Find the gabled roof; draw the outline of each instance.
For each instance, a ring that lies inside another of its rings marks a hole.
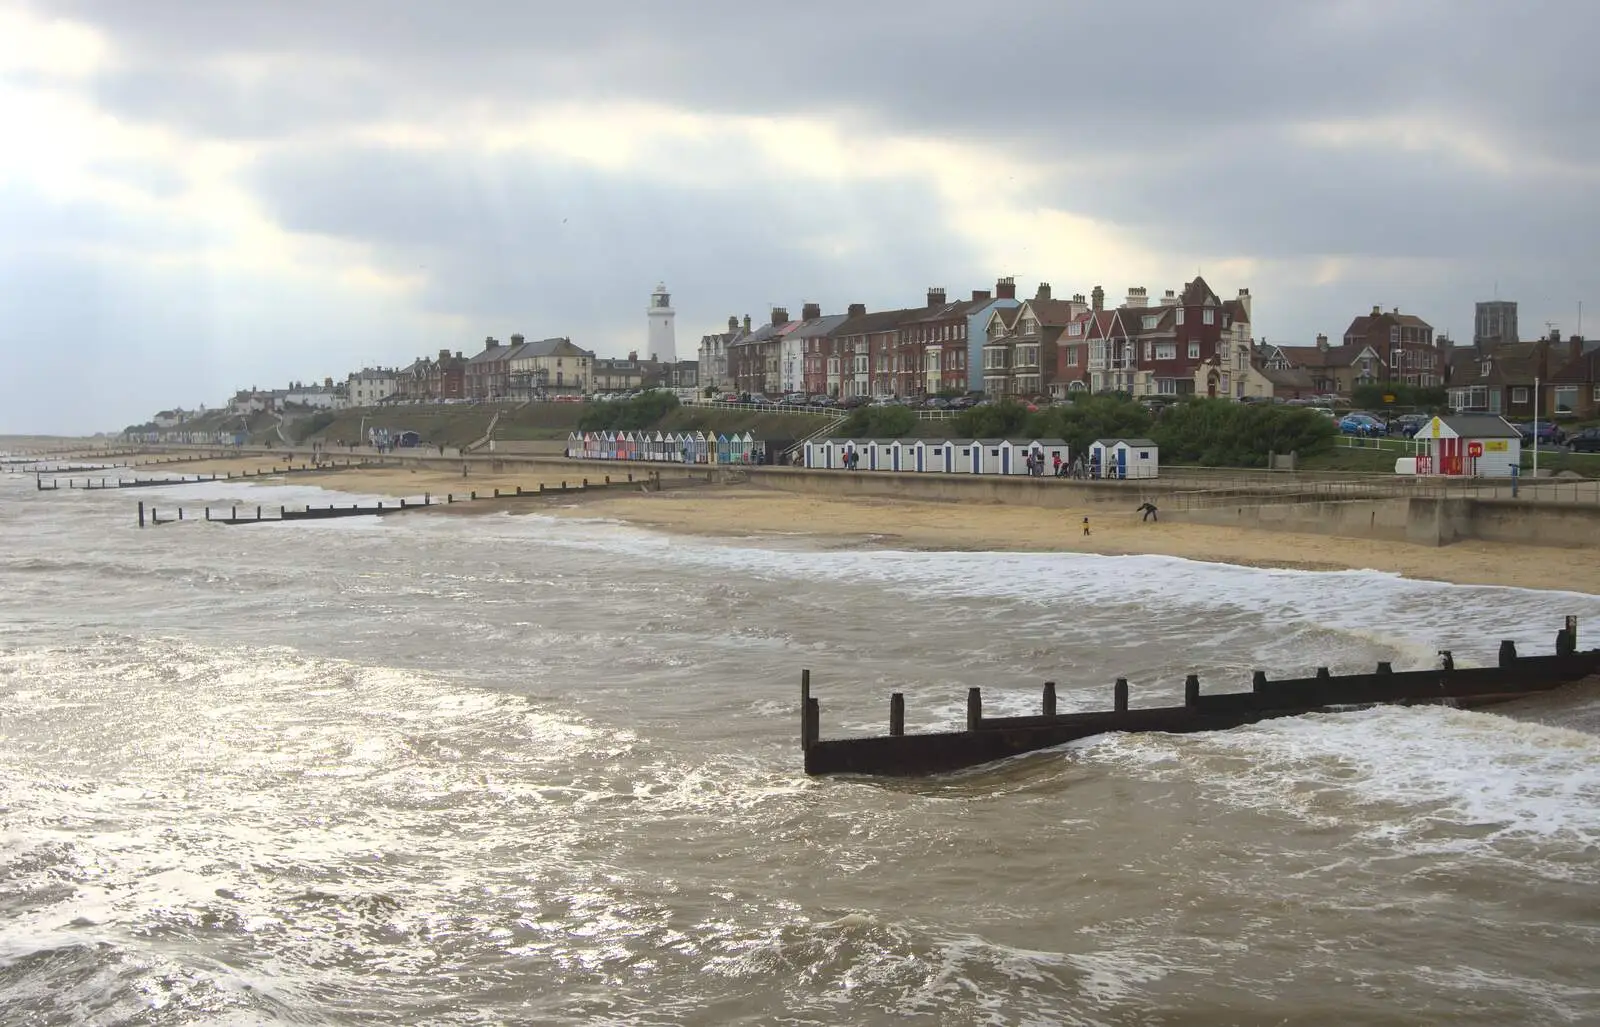
[[[828,335],[848,320],[848,315],[838,314],[812,319],[801,323],[786,336],[790,338],[814,338]]]
[[[1215,306],[1221,303],[1220,299],[1201,276],[1197,275],[1195,279],[1186,284],[1180,296],[1180,303],[1185,306],[1201,306],[1208,305]]]
[[[569,338],[562,337],[555,337],[542,340],[527,342],[516,348],[515,358],[545,357],[564,354],[570,350],[582,353],[588,352],[571,343]]]
[[[1480,415],[1458,414],[1438,418],[1452,431],[1463,438],[1521,438],[1521,433],[1498,415]]]
[[[965,317],[990,305],[994,300],[986,299],[984,300],[965,300],[947,303],[935,308],[923,308],[926,312],[923,316],[909,318],[903,323],[910,324],[937,321],[951,320]]]
[[[1236,298],[1223,302],[1223,310],[1231,323],[1250,323],[1249,313],[1244,303]]]
[[[1365,353],[1371,352],[1373,358],[1382,363],[1382,357],[1365,343],[1330,346],[1326,351],[1316,346],[1282,346],[1277,348],[1293,366],[1320,369],[1352,366]]]
[[[849,318],[835,329],[833,333],[834,337],[859,335],[878,332],[896,328],[920,315],[925,314],[928,308],[907,308],[869,313],[853,318]]]
[[[1139,448],[1157,448],[1157,443],[1147,438],[1107,438],[1095,440],[1094,444],[1106,447],[1113,447],[1119,444],[1124,444],[1130,447]]]
[[[490,348],[486,346],[485,350],[467,359],[467,364],[477,364],[498,362],[504,359],[513,347],[503,344]]]
[[[1063,327],[1074,319],[1074,304],[1071,300],[1048,299],[1033,299],[1025,302],[1022,306],[1030,310],[1042,326]]]
[[[1551,381],[1560,384],[1594,384],[1600,381],[1600,349],[1592,349],[1569,361],[1551,376]]]

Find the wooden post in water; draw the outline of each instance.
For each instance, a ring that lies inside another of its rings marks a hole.
[[[809,747],[810,701],[810,669],[802,669],[801,678],[801,699],[802,729],[801,746],[803,750]]]
[[[1055,716],[1057,711],[1056,684],[1052,681],[1046,681],[1043,687],[1042,710],[1044,716],[1051,717]]]
[[[1192,708],[1197,706],[1200,693],[1200,682],[1197,674],[1188,674],[1185,681],[1185,706]]]
[[[1498,666],[1503,669],[1511,667],[1517,659],[1517,654],[1514,640],[1501,640],[1498,655]]]
[[[1325,680],[1330,679],[1331,676],[1329,668],[1325,667],[1318,667],[1314,676],[1319,680]]]
[[[1127,678],[1119,677],[1114,681],[1114,712],[1121,713],[1127,712],[1129,691]]]
[[[896,692],[891,694],[889,735],[894,736],[904,736],[904,731],[905,706],[903,693]]]
[[[178,520],[181,521],[184,519],[184,513],[183,508],[179,507],[178,510]]]
[[[1380,661],[1377,665],[1376,673],[1380,675],[1387,675],[1392,674],[1392,663],[1389,661]]]
[[[144,528],[146,526],[145,519],[145,503],[141,500],[138,505],[138,524],[140,528]]]
[[[1268,679],[1266,673],[1260,670],[1256,670],[1253,674],[1252,679],[1252,692],[1259,694],[1267,690]]]
[[[256,520],[259,521],[262,519],[262,507],[258,505],[256,509]]]
[[[497,487],[495,487],[493,492],[494,498],[500,498],[500,489]]]
[[[982,709],[981,688],[977,686],[969,687],[967,699],[966,730],[970,732],[980,730],[982,717]]]

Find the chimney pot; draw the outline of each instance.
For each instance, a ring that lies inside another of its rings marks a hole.
[[[942,306],[946,303],[946,293],[944,288],[940,287],[930,287],[927,292],[927,306],[931,308]]]
[[[739,323],[736,315],[731,315],[728,320],[728,330],[730,333],[738,331]]]
[[[1036,299],[1041,300],[1049,300],[1053,297],[1050,283],[1046,282],[1041,282],[1037,288]]]
[[[816,303],[806,303],[803,305],[802,320],[809,321],[818,319],[822,316],[821,311],[820,304]]]
[[[525,337],[520,334],[513,334],[511,337],[511,344],[520,346],[524,343]]]
[[[1378,305],[1374,305],[1371,312],[1371,316],[1376,317],[1381,315],[1381,307]]]
[[[743,329],[746,334],[751,333],[753,324],[751,315],[746,314],[744,318],[743,323]]]

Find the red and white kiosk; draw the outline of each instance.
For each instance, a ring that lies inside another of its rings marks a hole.
[[[1478,477],[1511,477],[1520,463],[1521,433],[1498,415],[1461,414],[1448,416],[1435,416],[1416,433],[1414,440],[1426,448],[1415,457],[1415,474],[1432,475]]]

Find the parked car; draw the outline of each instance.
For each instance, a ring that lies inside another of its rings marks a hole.
[[[1600,428],[1591,427],[1576,432],[1567,440],[1572,452],[1593,453],[1600,452]]]
[[[1561,445],[1565,439],[1565,433],[1553,422],[1541,420],[1536,425],[1529,423],[1515,425],[1522,435],[1524,445],[1532,445],[1536,436],[1540,446]]]
[[[1380,421],[1370,415],[1362,413],[1352,413],[1343,418],[1339,423],[1340,431],[1347,435],[1366,437],[1384,436],[1388,434],[1386,426]]]

